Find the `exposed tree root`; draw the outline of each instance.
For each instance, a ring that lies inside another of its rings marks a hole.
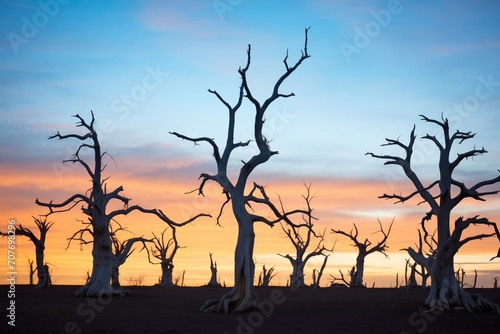
[[[215,298],[207,300],[200,309],[201,311],[206,312],[222,312],[226,314],[233,312],[240,312],[251,311],[257,308],[258,300],[257,296],[254,291],[252,291],[244,295],[242,290],[236,287],[224,295],[220,298]]]
[[[425,303],[428,306],[430,310],[445,311],[453,309],[462,309],[469,312],[480,313],[487,313],[500,314],[500,305],[494,303],[484,296],[476,293],[472,294],[469,293],[460,287],[458,287],[452,294],[440,293],[438,297],[429,295]]]
[[[129,290],[118,289],[112,288],[109,284],[107,288],[100,284],[88,284],[81,287],[76,291],[75,295],[80,298],[91,298],[114,297],[126,297],[131,295]]]

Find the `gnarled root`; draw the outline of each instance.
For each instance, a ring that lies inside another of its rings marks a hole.
[[[445,294],[441,294],[436,298],[428,299],[426,303],[430,310],[445,311],[452,309],[462,309],[469,312],[482,313],[489,313],[500,314],[500,305],[494,303],[484,296],[480,294],[471,294],[461,288],[458,288],[451,297]]]
[[[75,294],[77,297],[84,298],[98,298],[121,297],[126,297],[131,295],[130,291],[128,290],[116,289],[111,287],[105,288],[101,286],[95,285],[85,285],[78,289]]]
[[[249,311],[253,310],[257,308],[258,300],[257,296],[253,290],[245,294],[243,290],[234,287],[233,289],[224,295],[220,298],[216,298],[207,300],[200,309],[201,311],[206,312],[222,312],[226,314],[233,312],[242,312]]]

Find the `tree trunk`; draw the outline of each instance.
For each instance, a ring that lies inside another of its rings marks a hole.
[[[111,246],[112,244],[107,225],[103,224],[100,226],[94,225],[94,237],[92,253],[93,259],[93,265],[91,277],[87,283],[76,291],[76,295],[79,297],[91,297],[91,298],[103,296],[124,296],[130,294],[127,291],[115,289],[111,286],[112,269],[113,267],[114,257]]]
[[[119,280],[119,267],[115,265],[112,266],[111,279],[111,285],[113,288],[117,288],[121,287]]]
[[[293,269],[291,277],[291,282],[290,287],[295,288],[305,287],[304,272],[304,264],[302,260],[297,259],[296,261],[292,262]]]
[[[221,287],[221,284],[218,282],[217,277],[217,265],[215,261],[215,264],[212,258],[212,253],[209,253],[210,257],[210,263],[211,277],[207,285],[207,286],[216,287]]]
[[[363,254],[359,254],[356,259],[356,270],[355,274],[351,283],[351,287],[364,287],[363,283],[364,267],[365,256]]]
[[[174,287],[175,285],[173,282],[173,266],[171,261],[167,261],[166,263],[161,263],[162,273],[160,282],[158,285],[165,287]]]
[[[244,211],[243,202],[240,211],[238,207],[235,208],[236,202],[233,197],[233,208],[238,224],[238,235],[235,253],[234,287],[219,299],[211,299],[206,301],[200,310],[206,312],[225,312],[223,313],[248,311],[256,308],[258,303],[257,296],[254,290],[253,281],[254,279],[255,265],[253,261],[253,252],[255,237],[253,223],[250,216]],[[242,214],[237,214],[243,212]]]
[[[444,311],[453,308],[461,308],[471,312],[490,312],[500,314],[500,306],[490,301],[480,294],[470,294],[460,286],[455,275],[453,257],[444,256],[442,251],[438,251],[435,258],[429,257],[425,259],[425,267],[430,275],[431,280],[430,291],[425,303],[431,310],[435,310]]]
[[[49,287],[51,284],[50,274],[49,273],[48,268],[49,267],[44,264],[44,245],[36,244],[35,248],[37,272],[38,282],[35,288],[40,288]]]

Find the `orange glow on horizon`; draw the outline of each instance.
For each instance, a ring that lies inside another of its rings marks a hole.
[[[366,258],[365,281],[370,287],[374,281],[377,287],[394,286],[397,272],[400,280],[404,279],[404,267],[407,254],[399,249],[413,246],[417,241],[417,227],[426,208],[409,203],[395,205],[377,198],[387,185],[383,183],[363,180],[312,179],[304,182],[311,183],[313,215],[318,219],[315,225],[319,232],[326,228],[325,242],[328,248],[335,244],[335,249],[329,260],[322,279],[322,286],[328,286],[331,275],[337,276],[340,269],[346,274],[355,262],[355,251],[349,239],[329,232],[332,228],[350,231],[354,222],[359,227],[359,240],[367,238],[374,243],[380,239],[378,218],[386,230],[394,217],[394,224],[389,240],[388,260],[381,254],[373,254]],[[205,198],[189,192],[199,185],[196,179],[168,177],[158,179],[122,174],[119,168],[110,168],[109,190],[123,184],[125,196],[133,198],[131,205],[138,204],[151,208],[161,208],[173,221],[183,221],[201,212],[212,214],[212,219],[202,218],[187,226],[178,228],[178,239],[181,246],[174,261],[174,276],[181,275],[185,269],[185,285],[198,286],[207,283],[210,277],[209,251],[217,263],[220,280],[230,286],[233,281],[233,258],[237,229],[230,207],[226,207],[221,222],[222,227],[216,226],[215,219],[224,200],[219,187],[213,183],[206,183]],[[31,217],[48,212],[34,203],[36,196],[42,201],[62,201],[75,192],[85,192],[88,178],[78,172],[64,177],[60,182],[52,175],[33,178],[29,168],[15,172],[2,167],[2,175],[12,175],[6,183],[9,189],[17,189],[3,206],[7,215],[0,228],[4,232],[8,219],[15,219],[17,223],[37,231]],[[91,245],[83,245],[81,251],[77,242],[73,242],[66,251],[67,239],[82,226],[79,219],[86,219],[77,207],[68,212],[53,215],[48,218],[55,223],[47,235],[46,260],[52,269],[53,284],[84,284],[87,270],[92,268]],[[291,272],[289,261],[276,254],[293,254],[294,249],[279,226],[272,228],[264,224],[257,224],[254,257],[256,264],[256,282],[263,265],[267,268],[275,266],[276,276],[272,283],[285,286]],[[464,247],[456,257],[457,266],[468,270],[468,277],[472,277],[474,268],[479,272],[479,285],[492,286],[493,280],[499,273],[498,260],[488,261],[496,252],[499,242],[494,238],[488,238],[481,241],[474,241]],[[306,190],[301,182],[274,179],[263,182],[271,199],[277,204],[279,194],[286,209],[304,208],[305,203],[302,197]],[[149,264],[145,251],[139,252],[140,245],[120,269],[121,285],[127,285],[130,279],[145,274],[144,285],[151,285],[156,283],[160,274],[160,266]],[[132,233],[123,233],[119,236],[124,239],[136,236],[152,237],[151,231],[158,235],[167,225],[153,216],[134,212],[125,217],[119,217],[118,221]],[[28,258],[34,260],[34,246],[24,237],[17,237],[16,257],[19,285],[28,283]],[[474,204],[473,208],[493,221],[500,222],[497,199],[493,196],[488,201]],[[312,270],[321,266],[322,258],[312,259],[306,268],[306,282],[310,284]],[[469,233],[492,233],[488,229],[471,227]],[[131,170],[139,170],[140,162],[132,163],[127,167]],[[1,238],[1,252],[6,253],[6,238]],[[6,263],[2,260],[0,270],[5,277]],[[27,202],[27,193],[32,198]],[[292,219],[300,220],[299,216]]]

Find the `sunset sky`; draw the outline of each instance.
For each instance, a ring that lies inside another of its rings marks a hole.
[[[414,170],[427,185],[436,178],[437,149],[428,141],[419,139],[426,134],[438,134],[437,128],[420,120],[419,113],[432,118],[448,117],[453,131],[471,131],[478,135],[458,146],[452,154],[484,147],[489,153],[461,163],[455,177],[468,185],[497,176],[500,165],[500,3],[496,1],[325,1],[198,0],[188,1],[80,1],[74,0],[0,1],[0,230],[5,231],[10,218],[30,228],[36,228],[31,217],[47,213],[35,200],[61,202],[76,192],[83,193],[90,187],[88,176],[77,166],[60,164],[79,146],[77,141],[46,140],[52,134],[77,132],[75,113],[90,121],[90,110],[94,111],[101,142],[106,151],[108,190],[122,185],[134,204],[161,209],[177,222],[202,212],[216,216],[224,198],[215,184],[208,184],[205,198],[186,193],[198,187],[200,172],[213,173],[215,166],[209,145],[194,146],[169,134],[172,130],[192,137],[209,136],[222,146],[226,138],[227,110],[207,89],[217,90],[231,105],[236,101],[240,79],[236,69],[245,65],[247,44],[252,45],[252,61],[247,78],[255,96],[262,101],[268,97],[277,78],[285,71],[283,60],[287,51],[290,65],[297,60],[304,45],[304,29],[310,26],[308,50],[311,55],[282,86],[282,94],[295,93],[294,97],[278,100],[268,111],[264,133],[273,149],[280,152],[252,173],[252,181],[263,184],[276,204],[280,195],[287,209],[303,208],[304,183],[311,184],[317,231],[326,229],[325,242],[328,247],[336,246],[323,275],[322,286],[329,284],[329,277],[354,265],[355,256],[350,240],[328,232],[333,228],[349,231],[355,222],[360,230],[360,239],[369,238],[374,244],[381,237],[377,218],[386,229],[394,218],[387,259],[380,253],[366,258],[365,283],[394,287],[396,272],[402,280],[407,253],[401,250],[417,242],[417,227],[428,207],[417,199],[401,204],[376,198],[386,192],[408,194],[414,190],[397,166],[383,166],[383,161],[368,157],[364,153],[403,154],[393,148],[381,147],[387,137],[407,142],[414,124],[418,138],[414,152]],[[236,225],[230,211],[226,210],[219,228],[214,219],[203,218],[177,231],[181,248],[175,260],[174,276],[186,271],[186,285],[203,285],[209,281],[209,251],[215,255],[221,280],[232,285],[233,252],[236,239]],[[72,245],[65,251],[68,237],[83,225],[78,221],[85,218],[78,209],[48,218],[55,223],[48,235],[46,254],[55,284],[83,284],[87,270],[91,270],[91,246]],[[274,266],[278,274],[272,283],[285,284],[292,270],[288,261],[278,255],[294,251],[280,227],[257,226],[255,251],[256,271]],[[468,284],[472,282],[474,268],[478,269],[478,284],[489,288],[500,274],[500,259],[488,261],[498,250],[498,241],[492,238],[465,245],[456,258],[456,267],[466,268]],[[137,250],[121,268],[121,283],[145,273],[144,284],[156,284],[161,269],[148,263],[146,253]],[[135,213],[118,221],[132,233],[122,233],[123,238],[158,235],[167,226],[154,217]],[[500,224],[500,195],[492,195],[484,202],[468,200],[456,209],[453,217],[480,215]],[[27,258],[34,259],[34,247],[24,237],[18,237],[16,252],[18,283],[27,283]],[[236,141],[251,140],[253,111],[247,100],[237,114]],[[231,163],[232,177],[255,150],[255,145],[238,151]],[[322,259],[318,259],[306,268],[306,282],[310,284],[312,268],[319,268]],[[7,258],[6,239],[0,238],[2,259]],[[470,227],[470,233],[491,233],[491,230]],[[7,271],[4,259],[0,263],[2,282]]]

